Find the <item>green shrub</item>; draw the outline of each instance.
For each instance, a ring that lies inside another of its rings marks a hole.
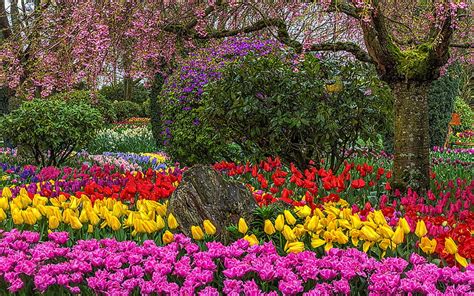
[[[124,85],[123,81],[122,81],[114,85],[107,85],[103,87],[98,92],[111,102],[116,101],[124,101]],[[139,104],[145,102],[150,96],[149,90],[145,88],[142,84],[135,84],[132,89],[132,93],[131,100],[132,101]]]
[[[288,162],[294,162],[300,166],[305,166],[312,159],[316,161],[326,160],[326,166],[336,169],[343,161],[345,152],[356,144],[358,138],[365,140],[376,138],[377,133],[387,125],[387,102],[379,94],[379,90],[386,90],[375,77],[372,70],[361,64],[344,64],[333,61],[323,62],[310,55],[295,68],[278,56],[258,57],[250,55],[241,60],[230,64],[222,69],[220,79],[211,82],[205,86],[202,99],[188,104],[184,109],[177,98],[171,106],[166,106],[167,112],[174,112],[174,123],[172,124],[170,152],[173,156],[186,163],[204,162],[221,158],[233,158],[242,153],[251,158],[258,158],[269,155],[278,155]]]
[[[473,129],[474,119],[474,113],[471,107],[460,97],[456,97],[454,111],[460,115],[461,122],[461,126],[454,126],[455,132],[460,132]]]
[[[28,159],[32,159],[37,165],[46,166],[54,165],[55,166],[64,162],[73,151],[85,147],[90,140],[94,137],[96,130],[100,128],[102,124],[102,120],[100,112],[86,103],[82,102],[68,102],[61,100],[49,100],[35,99],[35,100],[24,102],[20,107],[1,119],[0,126],[3,136],[9,138],[18,148],[19,154]]]
[[[99,93],[93,94],[89,91],[85,90],[74,90],[74,91],[59,93],[54,95],[49,99],[53,99],[65,101],[72,103],[83,102],[90,104],[91,106],[95,108],[101,113],[103,118],[106,123],[111,123],[117,120],[111,101],[107,100],[104,96]]]
[[[450,68],[448,73],[432,83],[428,96],[429,112],[429,122],[430,142],[432,147],[437,146],[443,146],[446,138],[448,126],[454,107],[454,98],[458,95],[459,91],[460,78],[459,77],[459,70],[457,66],[454,66]]]
[[[129,101],[114,101],[113,104],[113,108],[116,115],[118,121],[122,121],[132,117],[137,117],[141,116],[142,112],[142,107],[137,103]]]

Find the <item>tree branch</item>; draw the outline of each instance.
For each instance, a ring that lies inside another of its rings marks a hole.
[[[351,53],[357,60],[370,63],[374,63],[374,62],[367,52],[366,52],[360,47],[356,44],[352,42],[335,42],[333,43],[328,43],[314,44],[310,46],[310,51],[331,51],[335,52],[339,51],[343,51]]]

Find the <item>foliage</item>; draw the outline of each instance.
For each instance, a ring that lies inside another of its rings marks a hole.
[[[87,147],[87,152],[94,154],[102,153],[107,151],[124,152],[152,152],[157,151],[157,148],[151,132],[150,126],[122,126],[119,125],[99,131],[97,134]]]
[[[101,113],[103,118],[106,123],[114,122],[117,118],[113,108],[112,107],[112,103],[99,93],[92,93],[86,90],[74,90],[74,91],[58,93],[49,98],[55,100],[60,100],[65,101],[72,104],[83,102],[88,104],[95,108]]]
[[[125,100],[124,97],[124,84],[122,80],[121,82],[114,84],[103,86],[98,92],[110,101],[121,101]],[[141,104],[142,103],[149,99],[149,90],[147,90],[143,84],[137,83],[133,85],[132,92],[131,101]]]
[[[459,77],[459,66],[453,66],[448,73],[432,83],[428,96],[429,111],[430,139],[431,147],[439,146],[443,146],[445,141],[448,127],[454,107],[454,98],[458,95],[459,91],[460,78]]]
[[[94,136],[97,129],[101,127],[102,121],[99,111],[84,102],[67,102],[60,100],[46,100],[36,99],[25,103],[18,109],[13,111],[1,120],[0,124],[3,136],[9,138],[25,157],[33,159],[36,164],[43,166],[56,165],[64,162],[67,158],[75,149],[79,149],[85,146]]]
[[[218,135],[230,142],[236,142],[248,155],[279,155],[288,162],[294,162],[302,168],[311,160],[318,162],[327,161],[327,166],[336,169],[342,164],[348,149],[354,146],[358,138],[376,140],[377,132],[385,128],[387,121],[384,111],[389,109],[386,100],[378,95],[378,90],[384,88],[369,69],[360,64],[349,63],[345,64],[335,61],[322,61],[308,54],[304,60],[294,68],[277,57],[270,56],[260,58],[248,55],[241,63],[234,63],[223,69],[221,79],[210,83],[205,90],[205,94],[197,115],[209,128],[212,134]]]
[[[133,117],[138,117],[142,116],[142,106],[137,103],[130,101],[115,101],[111,104],[113,105],[113,109],[117,117],[117,120],[120,121]]]
[[[454,126],[454,130],[460,132],[467,130],[473,129],[474,119],[474,112],[470,106],[460,97],[456,97],[455,102],[454,111],[460,115],[461,121],[461,125],[457,126]]]

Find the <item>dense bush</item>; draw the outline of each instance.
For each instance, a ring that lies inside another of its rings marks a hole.
[[[473,129],[474,119],[474,112],[470,106],[460,97],[456,97],[455,102],[455,104],[454,111],[460,115],[461,122],[461,126],[456,126],[454,127],[456,132],[460,132]]]
[[[68,102],[60,100],[47,100],[35,99],[35,100],[24,102],[21,107],[13,111],[7,116],[1,119],[0,126],[3,136],[11,140],[19,149],[19,153],[28,159],[32,159],[37,164],[43,166],[57,165],[65,161],[70,154],[75,150],[85,147],[90,140],[94,137],[96,130],[101,127],[102,122],[101,113],[85,102]]]
[[[101,113],[103,118],[106,123],[110,123],[116,121],[117,118],[113,108],[112,107],[112,103],[99,93],[92,94],[90,91],[84,90],[74,90],[74,91],[59,93],[52,96],[51,99],[66,101],[73,104],[80,102],[86,103],[97,109]]]
[[[142,108],[140,104],[130,101],[114,101],[113,104],[113,108],[119,122],[129,118],[142,116]]]
[[[459,70],[457,66],[453,66],[448,73],[432,83],[428,96],[429,112],[429,122],[430,142],[432,147],[437,146],[443,146],[445,141],[449,122],[454,108],[454,100],[459,92],[459,85],[460,81],[459,74]]]
[[[124,85],[123,81],[122,81],[114,85],[107,85],[101,88],[98,92],[110,101],[121,101],[125,100],[124,95]],[[148,99],[150,95],[149,90],[145,88],[143,84],[135,84],[132,89],[131,101],[140,104],[144,102]]]
[[[210,158],[226,156],[233,158],[227,147],[233,144],[240,148],[234,150],[234,154],[240,150],[253,159],[268,155],[278,155],[287,161],[292,161],[303,167],[312,159],[318,161],[325,160],[328,167],[337,168],[343,161],[346,150],[354,146],[357,139],[374,139],[378,131],[383,130],[388,123],[387,117],[382,110],[388,110],[387,103],[379,94],[379,90],[385,90],[370,72],[360,64],[342,64],[335,62],[323,62],[309,55],[295,68],[279,56],[261,57],[250,55],[237,62],[231,63],[221,71],[222,77],[206,85],[202,100],[186,106],[183,111],[176,113],[172,141],[183,144],[177,147],[174,155],[188,162],[201,162],[203,155]]]

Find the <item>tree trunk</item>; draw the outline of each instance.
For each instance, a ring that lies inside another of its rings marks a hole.
[[[395,99],[394,103],[395,125],[394,146],[395,150],[393,175],[394,179],[393,183],[394,187],[403,190],[410,187],[420,193],[425,192],[429,187],[430,150],[429,135],[428,104],[428,93],[430,82],[404,81],[400,81],[390,84],[394,94]]]
[[[127,101],[132,101],[132,97],[133,85],[134,83],[132,78],[128,76],[125,76],[124,79],[124,100]]]
[[[157,73],[153,79],[152,86],[150,92],[150,113],[152,129],[152,133],[156,143],[157,147],[161,147],[163,144],[163,140],[161,136],[162,129],[161,112],[161,107],[158,101],[158,96],[160,95],[164,82],[164,78],[161,74]]]

